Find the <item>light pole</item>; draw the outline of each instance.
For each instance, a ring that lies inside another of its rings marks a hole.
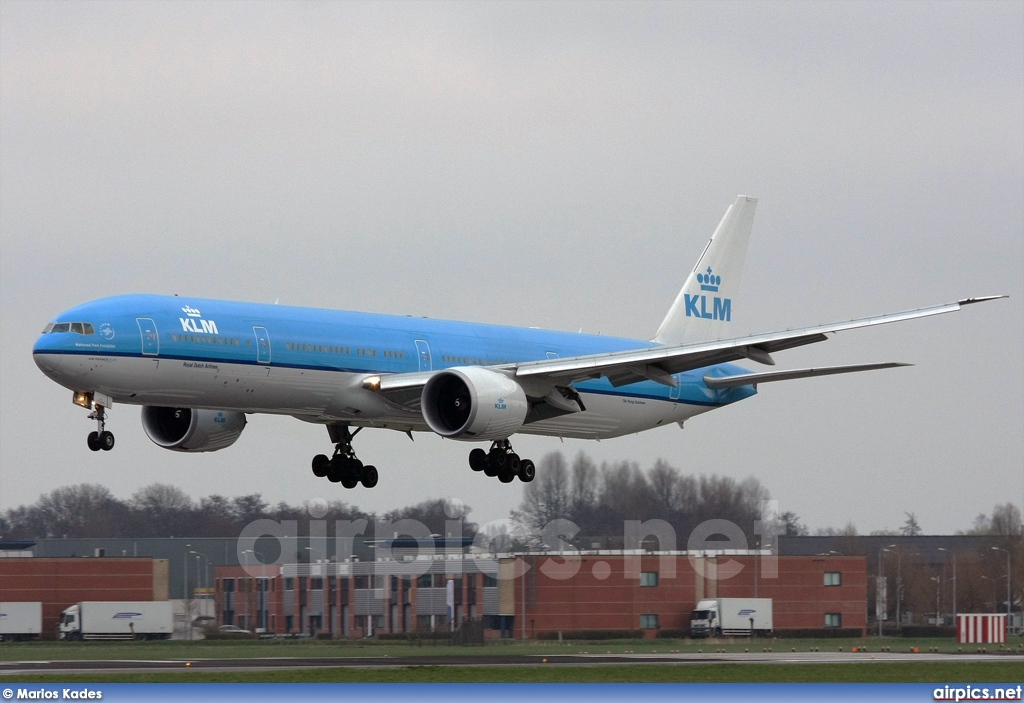
[[[1011,562],[1010,551],[1006,549],[992,546],[992,550],[997,551],[1002,551],[1006,553],[1007,557],[1006,577],[1007,581],[1007,596],[1006,600],[1007,616],[1007,621],[1006,626],[1009,631],[1010,626],[1011,608],[1011,584],[1010,580],[1011,568]]]
[[[996,591],[997,580],[989,577],[985,575],[981,575],[981,579],[985,580],[989,580],[992,584],[993,592],[993,612],[998,610]]]
[[[929,578],[936,583],[936,599],[935,618],[936,626],[941,626],[940,619],[939,609],[940,607],[940,597],[941,577],[935,576]]]
[[[946,552],[951,555],[953,566],[953,575],[952,579],[953,585],[953,619],[954,625],[956,624],[957,614],[957,565],[955,551],[943,548],[938,548],[938,551],[942,552]]]
[[[185,544],[186,552],[183,558],[184,571],[183,575],[184,577],[183,581],[184,590],[183,595],[185,610],[185,615],[187,635],[187,639],[192,640],[191,624],[191,608],[188,590],[189,579],[188,576],[188,556],[190,552],[191,543]]]
[[[903,592],[903,588],[901,572],[901,564],[902,552],[896,551],[898,562],[897,585],[897,609],[896,616],[897,626],[901,628],[901,607]],[[916,556],[916,552],[911,554]]]
[[[313,551],[317,552],[323,556],[324,558],[325,563],[326,561],[326,555],[320,550],[310,546],[307,546],[303,549],[313,552]],[[310,556],[312,557],[312,553]]]
[[[897,545],[893,544],[879,550],[878,563],[878,574],[876,578],[876,617],[878,621],[878,634],[880,638],[883,633],[883,622],[885,615],[885,606],[881,601],[882,591],[883,593],[882,584],[884,583],[883,568],[883,554]]]
[[[197,579],[202,587],[207,588],[209,584],[208,574],[210,561],[207,555],[199,553],[194,550],[189,552],[196,555],[197,563]],[[205,561],[206,570],[201,570],[199,560],[201,556]],[[206,578],[199,579],[205,574]]]

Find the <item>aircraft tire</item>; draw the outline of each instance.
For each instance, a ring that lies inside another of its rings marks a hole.
[[[343,474],[343,458],[337,456],[329,460],[328,467],[326,476],[330,482],[335,483],[341,482]]]
[[[322,478],[328,475],[330,465],[330,461],[326,455],[318,454],[313,457],[312,464],[312,471],[315,477]]]
[[[504,467],[498,474],[498,478],[500,482],[505,483],[511,483],[515,479],[516,475],[506,463],[505,469]]]
[[[379,478],[377,469],[373,465],[363,466],[361,482],[365,488],[370,489],[376,486]]]
[[[509,455],[506,451],[499,449],[494,449],[490,454],[490,458],[492,465],[496,467],[499,471],[505,467],[508,463]]]
[[[528,459],[521,462],[519,468],[518,475],[521,481],[525,483],[529,483],[535,478],[536,472],[535,466],[533,461]]]
[[[486,476],[491,477],[497,476],[500,470],[500,467],[497,460],[498,453],[493,451],[487,455],[487,461],[483,469]]]
[[[507,465],[513,474],[518,475],[519,470],[521,465],[521,461],[519,455],[514,453],[509,453],[507,457]]]
[[[114,434],[109,431],[104,431],[98,434],[98,442],[100,449],[107,451],[111,450],[115,444]]]
[[[95,452],[100,450],[99,437],[99,433],[94,431],[90,433],[87,438],[87,443],[90,450]]]
[[[472,470],[477,472],[485,470],[488,462],[487,452],[480,447],[472,449],[469,456],[469,463]]]

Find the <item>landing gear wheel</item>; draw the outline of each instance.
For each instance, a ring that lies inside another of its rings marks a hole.
[[[326,476],[331,483],[338,483],[342,481],[343,473],[342,457],[335,457],[329,461]]]
[[[521,461],[519,468],[518,475],[521,481],[525,483],[531,482],[535,477],[536,473],[535,464],[529,459]]]
[[[495,457],[496,456],[493,452],[487,456],[487,460],[483,470],[485,475],[489,477],[494,477],[498,475],[499,469]]]
[[[99,442],[99,433],[94,431],[90,433],[87,438],[87,443],[90,450],[95,452],[101,449]]]
[[[514,453],[510,453],[508,456],[507,466],[511,471],[514,475],[518,475],[519,470],[521,463],[520,457]]]
[[[328,475],[330,461],[326,455],[320,454],[314,456],[312,462],[312,471],[315,477],[322,478]]]
[[[507,464],[504,468],[499,471],[498,476],[499,481],[503,483],[510,483],[515,479],[516,475]]]
[[[378,473],[374,465],[368,465],[363,468],[361,481],[364,487],[368,489],[375,487],[378,481]]]
[[[328,429],[331,439],[336,444],[333,456],[329,459],[324,455],[317,455],[313,460],[313,473],[318,476],[326,476],[330,482],[340,483],[347,489],[353,488],[361,482],[368,488],[376,485],[378,477],[376,468],[372,466],[365,466],[356,456],[352,446],[352,439],[362,428],[358,428],[355,432],[350,432],[348,425],[338,424],[329,424]]]
[[[98,438],[98,444],[100,448],[105,451],[111,450],[114,446],[115,442],[114,435],[109,431],[104,431],[99,433]]]
[[[469,459],[469,463],[472,470],[477,472],[485,470],[488,462],[487,452],[481,448],[475,448],[470,452]]]

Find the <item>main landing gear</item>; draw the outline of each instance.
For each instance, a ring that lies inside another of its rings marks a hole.
[[[489,452],[477,447],[470,452],[469,459],[470,467],[475,471],[482,471],[488,476],[497,478],[503,483],[511,483],[517,476],[523,483],[528,483],[534,479],[536,472],[534,463],[528,459],[521,459],[512,449],[510,442],[506,439],[493,442]]]
[[[91,451],[109,451],[114,447],[115,441],[113,433],[109,431],[105,430],[105,424],[106,414],[105,409],[102,405],[96,404],[93,411],[88,417],[90,419],[96,419],[98,426],[98,430],[90,433],[87,438],[87,442],[88,446]]]
[[[333,483],[341,483],[344,488],[351,489],[360,483],[366,488],[372,488],[378,484],[378,470],[372,465],[364,465],[356,456],[352,447],[352,438],[363,428],[357,428],[355,432],[350,432],[347,425],[333,426],[328,426],[332,441],[336,444],[333,456],[329,459],[326,455],[318,454],[312,458],[312,471],[316,477],[325,477]]]

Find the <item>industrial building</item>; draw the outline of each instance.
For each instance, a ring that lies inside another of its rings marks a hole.
[[[123,558],[41,558],[18,556],[0,558],[0,602],[32,601],[42,603],[42,632],[45,639],[54,639],[61,614],[65,608],[82,601],[168,601],[168,561],[160,559],[127,557]]]
[[[773,557],[767,553],[744,551],[714,553],[593,551],[565,553],[479,554],[441,554],[424,559],[408,553],[384,560],[217,567],[215,571],[215,606],[218,622],[265,633],[360,637],[383,633],[408,633],[458,628],[467,620],[480,620],[488,635],[529,638],[603,630],[655,638],[661,632],[681,635],[688,628],[691,610],[703,598],[759,597],[773,599],[776,630],[819,630],[835,628],[867,634],[867,577],[866,558],[841,556]]]

